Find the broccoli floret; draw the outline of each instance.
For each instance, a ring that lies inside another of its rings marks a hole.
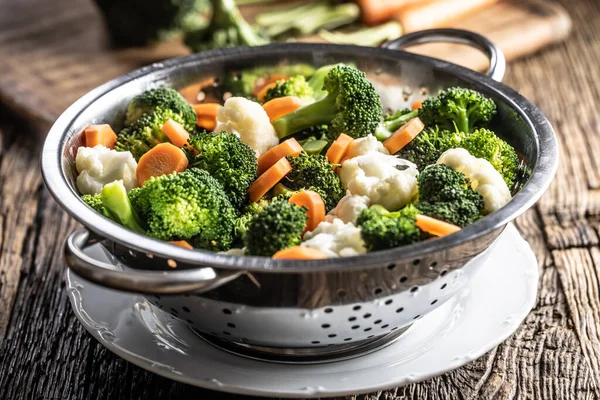
[[[146,230],[142,227],[142,223],[138,215],[132,206],[125,187],[122,180],[118,180],[111,183],[104,185],[101,192],[101,197],[102,205],[105,210],[105,215],[116,222],[136,232],[145,234]]]
[[[435,127],[426,129],[421,132],[397,153],[399,157],[415,163],[420,171],[427,166],[435,163],[443,152],[449,149],[459,147],[464,134],[458,132],[446,130],[442,130],[438,127]]]
[[[268,200],[262,199],[257,202],[254,202],[247,205],[244,210],[241,214],[236,220],[234,226],[234,244],[243,244],[243,239],[251,223],[261,210],[269,204]]]
[[[364,73],[352,67],[343,65],[331,69],[325,79],[324,88],[328,92],[327,96],[320,100],[302,107],[293,112],[275,120],[273,124],[279,137],[283,138],[312,126],[324,124],[329,124],[328,136],[331,140],[337,138],[341,133],[345,133],[354,138],[364,137],[374,132],[381,118],[382,112],[382,106],[380,98],[373,86],[366,78]]]
[[[382,141],[388,138],[399,128],[410,120],[418,116],[419,112],[418,110],[402,109],[393,114],[385,116],[383,121],[378,125],[375,131],[375,135],[378,140]]]
[[[281,80],[277,82],[275,87],[269,89],[266,93],[263,101],[266,102],[275,98],[287,96],[295,96],[304,99],[312,99],[313,92],[303,75],[297,75],[285,80]]]
[[[206,170],[222,185],[232,205],[236,208],[240,208],[246,201],[248,188],[257,177],[257,161],[254,150],[241,141],[238,136],[224,132],[218,134],[213,132],[208,132],[199,134],[192,134],[188,141],[198,153],[190,155],[190,166]]]
[[[335,67],[345,65],[341,63],[336,64],[332,64],[323,66],[317,69],[310,77],[307,81],[313,92],[313,100],[317,101],[327,96],[328,92],[324,88],[324,82],[330,71]]]
[[[100,193],[96,193],[98,194],[92,194],[94,195],[88,194],[82,195],[81,198],[86,204],[99,213],[107,216],[106,211],[103,205],[102,206],[102,201]]]
[[[214,251],[227,250],[232,242],[232,235],[236,213],[220,184],[207,171],[196,168],[188,168],[184,173],[165,175],[148,179],[142,187],[131,191],[129,196],[134,208],[147,223],[149,235],[162,240],[191,240],[191,244],[195,247]]]
[[[419,116],[426,126],[438,125],[441,129],[456,130],[467,133],[471,132],[477,128],[483,126],[489,122],[496,113],[496,106],[493,100],[485,97],[480,93],[471,89],[455,87],[447,89],[442,92],[437,96],[426,99],[423,103],[419,112]]]
[[[520,160],[514,148],[500,138],[491,130],[481,128],[466,136],[459,145],[468,151],[472,155],[476,157],[485,159],[491,163],[494,167],[503,177],[509,188],[512,187],[516,179],[520,166]]]
[[[443,164],[434,164],[423,169],[417,178],[419,191],[419,200],[417,207],[423,214],[463,227],[468,225],[481,218],[484,202],[482,196],[471,188],[465,175]]]
[[[257,213],[249,225],[244,237],[244,242],[246,249],[246,253],[250,255],[270,257],[278,251],[293,246],[300,244],[307,220],[306,208],[284,201],[273,201]]]
[[[206,28],[187,33],[185,37],[185,44],[195,52],[213,49],[243,46],[258,46],[268,44],[269,40],[253,29],[242,16],[239,11],[233,0],[211,0],[212,10],[212,15],[210,23]]]
[[[154,0],[149,2],[142,0],[96,0],[96,4],[102,13],[109,32],[115,44],[125,46],[140,46],[153,42],[168,39],[181,32],[193,29],[197,29],[206,24],[205,12],[207,8],[207,0]]]
[[[415,224],[415,217],[420,211],[411,204],[398,211],[394,212],[390,212],[380,205],[374,205],[362,211],[357,220],[357,225],[361,231],[361,235],[368,251],[383,250],[420,241],[421,232]]]
[[[145,114],[141,117],[132,125],[123,129],[117,136],[118,138],[115,146],[115,150],[120,151],[130,151],[137,161],[145,153],[158,144],[170,141],[161,128],[167,120],[171,119],[183,125],[184,121],[181,115],[169,109],[160,109],[150,114]]]
[[[286,157],[292,167],[292,171],[283,179],[283,184],[292,190],[300,190],[302,189],[316,191],[324,201],[327,212],[334,208],[345,193],[340,179],[325,156],[320,155],[310,156],[306,152],[302,152],[298,157]]]
[[[171,88],[158,88],[149,90],[133,98],[127,108],[125,123],[126,126],[131,126],[145,114],[150,114],[159,110],[169,109],[174,113],[180,115],[185,129],[191,131],[195,128],[197,119],[196,114],[193,108],[183,97],[179,92]]]

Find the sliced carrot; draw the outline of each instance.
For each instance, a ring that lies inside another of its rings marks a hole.
[[[179,89],[179,93],[185,98],[187,102],[191,104],[196,104],[200,102],[198,101],[203,101],[205,97],[206,97],[204,93],[201,93],[202,89],[203,89],[214,84],[215,80],[215,77],[211,77],[204,80],[187,86],[181,89]]]
[[[211,131],[216,127],[216,120],[218,109],[222,106],[217,103],[203,103],[193,105],[194,110],[196,111],[197,117],[197,125]]]
[[[290,78],[286,75],[278,74],[271,74],[261,78],[256,79],[255,85],[251,93],[254,96],[258,97],[258,93],[267,85],[281,80],[286,80]]]
[[[163,125],[161,129],[173,144],[178,147],[183,147],[188,144],[189,134],[183,126],[177,122],[169,118]]]
[[[162,143],[157,145],[140,157],[136,171],[136,176],[139,184],[141,187],[148,178],[184,171],[187,168],[188,160],[184,152],[178,147],[170,143]]]
[[[99,124],[97,125],[91,125],[87,127],[84,131],[85,141],[86,147],[94,147],[98,145],[101,145],[111,149],[113,149],[115,144],[117,140],[117,136],[114,132],[110,125],[106,124]]]
[[[313,191],[307,190],[297,192],[290,197],[288,201],[293,204],[307,208],[307,213],[308,219],[306,225],[305,231],[313,231],[321,222],[325,220],[326,211],[325,210],[325,205],[320,195]]]
[[[187,241],[183,240],[178,240],[180,241],[170,241],[169,243],[173,245],[188,249],[192,250],[193,248]]]
[[[283,97],[275,98],[263,104],[263,108],[266,112],[269,117],[271,122],[292,112],[303,106],[303,101],[299,98],[295,96],[285,96]]]
[[[425,232],[429,233],[436,236],[445,236],[460,231],[461,229],[460,227],[437,219],[427,216],[423,215],[417,215],[415,225],[420,229]]]
[[[273,88],[277,85],[277,81],[273,82],[271,82],[263,86],[257,94],[257,96],[256,96],[259,101],[263,101],[266,94],[269,89]]]
[[[257,161],[258,163],[258,174],[260,175],[281,159],[285,157],[290,156],[296,157],[302,152],[303,148],[294,138],[291,138],[272,148],[260,156]]]
[[[422,106],[423,101],[421,100],[417,100],[411,104],[411,109],[413,110],[417,110],[421,108]]]
[[[332,144],[326,153],[327,158],[331,164],[339,164],[347,152],[349,147],[353,140],[353,138],[347,135],[342,133],[338,137]]]
[[[259,200],[272,188],[292,170],[292,167],[286,158],[282,158],[257,178],[248,189],[249,198],[250,202],[255,202]]]
[[[323,259],[327,258],[327,254],[317,249],[305,246],[294,246],[281,250],[275,253],[272,257],[274,259],[305,260],[316,259]]]
[[[424,3],[432,0],[358,0],[357,2],[361,9],[361,15],[363,22],[369,25],[375,25],[388,20],[392,19],[397,12],[405,8],[415,4]]]
[[[424,125],[422,121],[417,117],[410,120],[393,133],[390,137],[383,142],[384,147],[391,153],[389,154],[395,154],[405,146],[413,139],[424,129]]]

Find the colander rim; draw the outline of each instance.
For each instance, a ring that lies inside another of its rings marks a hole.
[[[377,267],[383,264],[418,259],[430,254],[448,249],[476,239],[503,227],[533,205],[548,187],[558,167],[558,146],[555,134],[549,121],[537,107],[511,88],[479,73],[448,62],[399,50],[345,45],[306,43],[282,43],[249,48],[222,49],[175,58],[138,69],[103,84],[84,95],[63,112],[50,129],[42,149],[40,162],[43,179],[52,196],[69,214],[91,231],[105,238],[137,251],[200,267],[207,267],[268,272],[295,272]],[[201,250],[188,250],[134,232],[109,220],[86,205],[68,182],[62,163],[64,151],[74,120],[100,97],[133,80],[152,75],[170,73],[188,64],[205,65],[218,61],[233,60],[237,57],[265,57],[293,52],[325,52],[329,51],[352,56],[390,58],[427,64],[434,69],[448,73],[475,87],[482,87],[500,98],[522,117],[532,130],[537,150],[534,167],[527,183],[503,208],[454,234],[444,237],[387,250],[349,257],[320,260],[275,260],[266,257],[225,255]]]

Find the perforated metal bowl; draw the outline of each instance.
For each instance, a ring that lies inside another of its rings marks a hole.
[[[513,90],[494,80],[503,77],[504,57],[486,39],[472,33],[453,30],[436,30],[406,36],[388,45],[396,49],[417,42],[436,40],[465,42],[482,49],[491,59],[490,77],[438,60],[391,49],[321,44],[275,44],[262,47],[232,49],[195,54],[146,67],[111,81],[92,91],[73,104],[53,125],[44,146],[41,163],[46,184],[58,203],[84,225],[84,229],[74,232],[66,241],[65,256],[68,266],[88,280],[116,289],[147,294],[150,301],[181,319],[207,338],[230,350],[281,361],[314,362],[364,353],[389,342],[413,321],[431,311],[454,295],[471,277],[489,254],[489,249],[508,223],[533,205],[550,183],[557,165],[557,146],[554,133],[547,119],[536,107]],[[355,257],[310,261],[273,260],[261,257],[239,257],[184,249],[134,233],[96,213],[81,201],[76,191],[74,159],[83,128],[90,124],[107,122],[118,126],[127,103],[137,94],[156,86],[182,87],[228,70],[255,65],[271,65],[310,62],[317,66],[339,62],[351,62],[366,73],[380,93],[385,107],[396,110],[449,86],[471,87],[494,99],[498,106],[498,114],[493,121],[493,128],[517,149],[532,172],[527,182],[505,207],[453,235],[412,245]],[[101,263],[85,254],[85,247],[99,240],[114,260],[113,265]]]

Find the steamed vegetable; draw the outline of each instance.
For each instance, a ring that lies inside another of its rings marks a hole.
[[[415,224],[415,217],[420,211],[412,205],[407,206],[400,210],[395,212],[391,212],[379,205],[374,205],[364,210],[363,210],[358,218],[357,225],[360,228],[361,234],[366,246],[369,251],[390,249],[396,247],[417,242],[420,240],[421,233],[419,229]]]

